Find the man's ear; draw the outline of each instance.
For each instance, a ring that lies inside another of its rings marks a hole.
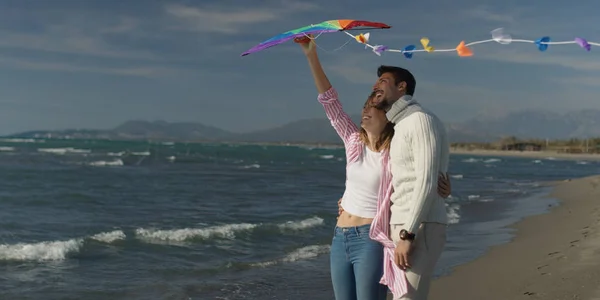
[[[397,86],[397,87],[399,91],[407,89],[406,88],[406,82],[402,81],[404,82],[400,82]]]

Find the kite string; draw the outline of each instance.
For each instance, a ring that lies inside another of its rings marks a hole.
[[[338,47],[332,50],[328,50],[323,48],[317,44],[315,40],[326,31],[320,31],[316,36],[312,37],[305,33],[304,34],[305,37],[311,39],[316,46],[323,51],[328,52],[335,52],[340,50],[350,43],[351,40],[352,42],[352,39],[348,39],[345,43]]]
[[[425,52],[428,50],[424,49],[403,50],[397,49],[387,49],[386,52],[410,53],[419,52]],[[577,44],[577,41],[561,41],[557,42],[539,42],[539,44],[554,45]],[[468,43],[465,44],[466,47],[481,44],[493,42],[498,42],[493,39],[488,39],[486,40],[481,40]],[[525,43],[529,43],[533,44],[538,42],[532,40],[518,39],[512,39],[511,42],[520,43],[518,42]],[[452,48],[448,49],[435,49],[430,52],[455,52],[457,48]],[[592,42],[587,43],[591,45],[600,46],[600,43]],[[369,44],[364,44],[373,49],[376,47]],[[354,37],[351,33],[345,32],[347,34]]]

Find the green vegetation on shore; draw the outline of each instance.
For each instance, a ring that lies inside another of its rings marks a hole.
[[[469,150],[505,150],[528,151],[551,151],[559,153],[600,153],[600,137],[585,139],[579,139],[575,138],[569,139],[520,139],[514,136],[510,136],[491,143],[452,143],[451,146],[454,149]]]

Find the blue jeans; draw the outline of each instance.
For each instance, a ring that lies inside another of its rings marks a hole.
[[[341,228],[336,226],[332,242],[330,254],[330,261],[331,277],[336,300],[385,300],[387,295],[387,286],[383,285],[379,283],[383,273],[383,246],[378,242],[370,239],[369,234],[370,224],[356,227],[347,227]]]

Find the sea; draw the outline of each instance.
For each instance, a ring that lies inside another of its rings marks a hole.
[[[28,139],[0,139],[0,299],[183,299],[334,299],[329,274],[329,250],[337,214],[337,201],[344,192],[345,166],[344,150],[340,148],[290,145],[256,145],[128,141]],[[548,196],[550,182],[598,174],[600,163],[593,161],[563,160],[551,157],[539,159],[464,155],[451,155],[450,172],[453,192],[447,200],[447,213],[450,220],[447,245],[436,269],[436,276],[448,275],[454,267],[479,257],[492,246],[510,241],[515,232],[508,226],[527,216],[543,213],[560,202]]]

